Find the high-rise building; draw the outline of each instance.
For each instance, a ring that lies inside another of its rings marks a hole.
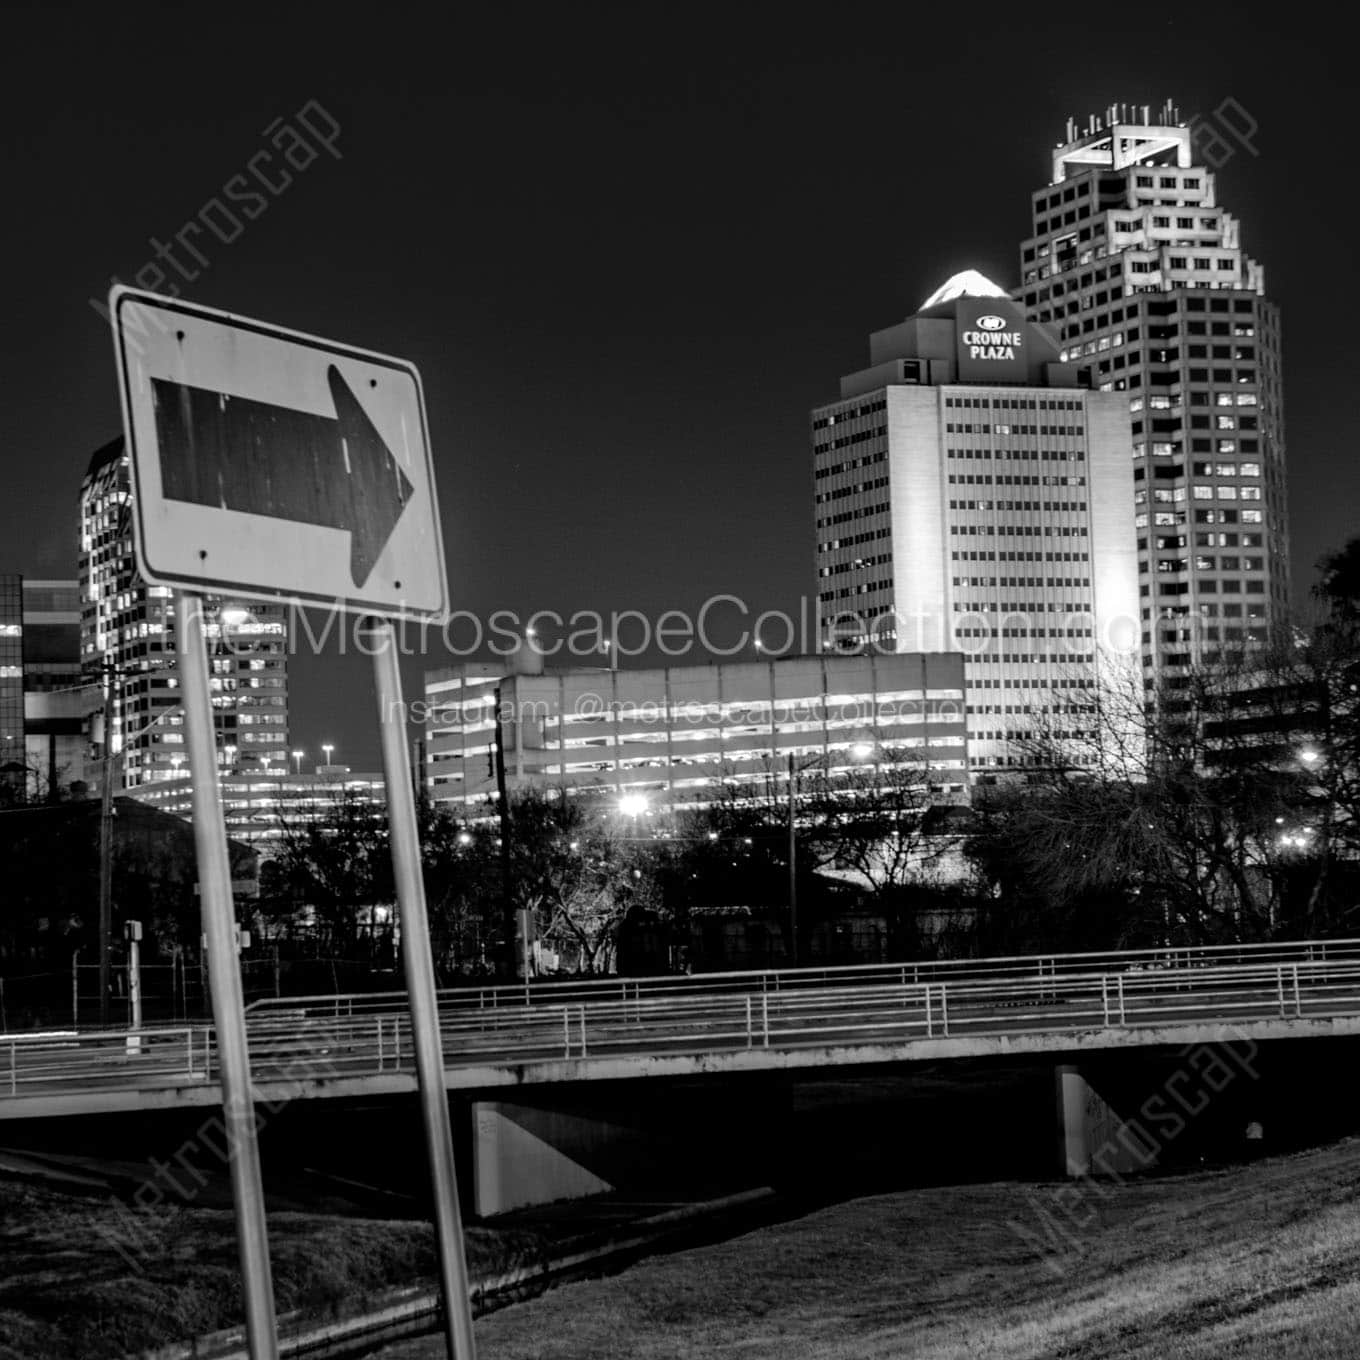
[[[94,454],[82,484],[80,502],[81,659],[86,678],[108,689],[107,739],[119,763],[121,783],[127,787],[176,776],[186,757],[178,687],[173,590],[142,581],[135,566],[128,459],[120,437]],[[287,624],[284,606],[205,598],[211,685],[220,765],[225,770],[288,772]]]
[[[1125,666],[1136,644],[1138,607],[1127,398],[1090,390],[1090,366],[1063,355],[1049,331],[1026,321],[1021,306],[984,277],[971,270],[950,280],[905,321],[871,336],[869,369],[842,378],[840,399],[812,411],[819,630],[826,647],[911,652],[958,651],[965,655],[969,760],[975,781],[1037,762],[1039,740],[1065,736],[1084,743],[1095,732],[1092,715],[1103,662]]]
[[[1050,325],[1059,338],[1061,359],[1090,367],[1098,390],[1118,394],[1130,413],[1143,656],[1148,686],[1185,684],[1183,666],[1260,640],[1286,616],[1290,596],[1279,314],[1264,294],[1264,270],[1242,250],[1238,220],[1219,203],[1214,172],[1194,162],[1192,131],[1168,103],[1154,119],[1147,108],[1113,107],[1081,128],[1069,121],[1066,139],[1053,150],[1051,181],[1032,194],[1032,235],[1021,244],[1022,298],[1031,320]]]

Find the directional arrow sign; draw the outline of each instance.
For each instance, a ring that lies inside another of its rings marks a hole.
[[[427,619],[443,617],[448,596],[420,378],[409,363],[181,302],[116,286],[110,298],[132,472],[138,563],[144,577],[155,583],[249,598],[289,598],[371,613]]]

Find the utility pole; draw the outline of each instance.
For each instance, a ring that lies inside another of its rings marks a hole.
[[[99,934],[98,971],[99,1004],[98,1017],[101,1027],[110,1024],[112,904],[113,777],[114,765],[112,749],[112,694],[114,671],[112,663],[106,661],[103,666],[104,690],[103,723],[102,776],[98,872],[99,876],[98,928]]]
[[[797,902],[796,796],[797,774],[794,755],[790,753],[788,757],[788,796],[787,819],[788,851],[788,885],[791,959],[796,966],[798,958]]]

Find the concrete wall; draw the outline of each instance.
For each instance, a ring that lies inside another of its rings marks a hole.
[[[671,1198],[685,1184],[735,1188],[764,1182],[772,1164],[783,1156],[779,1130],[791,1100],[786,1082],[754,1079],[737,1082],[625,1082],[589,1089],[567,1087],[471,1101],[471,1209],[481,1219],[522,1207],[583,1198],[618,1190],[652,1192]]]
[[[1060,1165],[1064,1174],[1074,1177],[1101,1176],[1121,1176],[1155,1167],[1158,1159],[1155,1145],[1138,1129],[1130,1125],[1104,1098],[1076,1066],[1063,1065],[1055,1069],[1056,1098]]]

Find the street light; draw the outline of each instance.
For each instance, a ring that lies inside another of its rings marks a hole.
[[[637,817],[645,814],[650,804],[646,794],[635,792],[623,794],[619,799],[618,808],[621,813],[626,816]]]
[[[300,749],[291,751],[291,756],[295,764],[295,774],[300,774],[300,764],[301,760],[305,754],[305,751]]]
[[[331,763],[331,754],[335,748],[334,744],[324,743],[320,746],[325,756],[325,763],[329,766]]]

